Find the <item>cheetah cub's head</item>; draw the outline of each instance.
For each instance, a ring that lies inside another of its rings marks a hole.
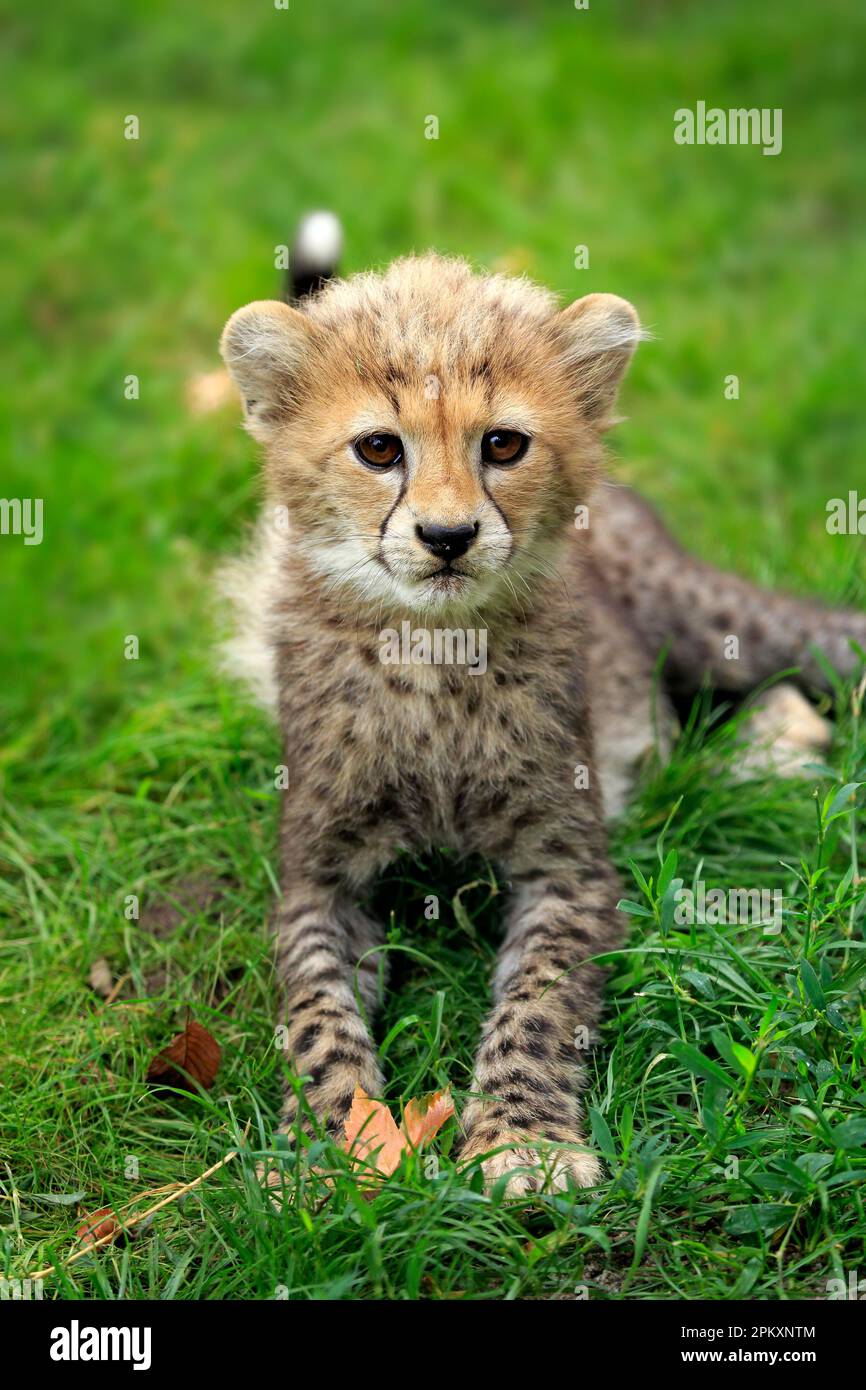
[[[467,263],[429,255],[395,262],[383,275],[367,274],[331,284],[296,308],[277,301],[253,303],[233,314],[223,333],[221,352],[245,402],[247,429],[264,445],[269,503],[289,510],[292,544],[312,571],[345,592],[347,603],[392,604],[419,612],[477,606],[480,602],[525,591],[535,573],[549,572],[551,547],[564,533],[599,472],[602,430],[611,423],[616,388],[641,334],[632,305],[612,295],[592,294],[561,310],[550,293],[522,279],[475,275]]]

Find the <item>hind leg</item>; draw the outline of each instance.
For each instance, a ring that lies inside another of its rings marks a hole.
[[[705,681],[723,690],[745,693],[789,668],[798,668],[797,683],[809,692],[832,689],[815,650],[843,677],[855,676],[863,665],[851,646],[852,639],[866,650],[866,614],[833,608],[761,588],[689,556],[668,533],[650,506],[629,489],[605,485],[595,495],[589,532],[596,565],[613,599],[627,611],[653,654],[666,653],[665,678],[678,693],[695,693]]]

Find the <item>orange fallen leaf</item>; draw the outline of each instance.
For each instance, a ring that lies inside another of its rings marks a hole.
[[[191,1081],[209,1090],[214,1082],[221,1058],[221,1049],[209,1031],[195,1021],[190,1021],[184,1030],[164,1049],[151,1060],[147,1072],[147,1081],[188,1091],[191,1087]]]
[[[433,1138],[445,1122],[454,1112],[454,1106],[450,1091],[446,1089],[420,1098],[413,1098],[407,1104],[404,1111],[403,1129],[412,1148],[419,1149],[429,1140]]]
[[[351,1109],[345,1123],[345,1151],[351,1154],[355,1163],[384,1176],[391,1175],[399,1165],[403,1153],[420,1147],[434,1137],[444,1123],[455,1111],[449,1089],[421,1098],[410,1100],[405,1108],[403,1124],[398,1128],[388,1106],[370,1098],[360,1086],[356,1086]]]
[[[88,1216],[78,1228],[76,1234],[83,1246],[89,1246],[99,1241],[112,1239],[116,1240],[122,1233],[122,1228],[114,1212],[109,1208],[103,1208]]]
[[[351,1109],[345,1123],[346,1151],[352,1152],[356,1160],[372,1167],[382,1174],[392,1174],[399,1164],[401,1155],[406,1147],[404,1136],[398,1128],[389,1109],[385,1104],[371,1099],[360,1086],[356,1086]]]

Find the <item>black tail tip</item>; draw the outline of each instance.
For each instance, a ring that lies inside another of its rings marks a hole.
[[[343,249],[343,229],[337,216],[327,209],[308,212],[299,222],[290,252],[286,298],[296,301],[316,291],[336,274]]]

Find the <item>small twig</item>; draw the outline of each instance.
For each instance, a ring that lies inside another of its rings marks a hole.
[[[125,1231],[140,1223],[160,1209],[176,1201],[188,1192],[194,1189],[237,1156],[240,1150],[234,1149],[190,1183],[181,1185],[172,1193],[140,1214],[125,1222],[122,1229]],[[42,1279],[55,1272],[59,1268],[64,1268],[84,1256],[111,1242],[116,1238],[117,1232],[113,1231],[73,1254],[59,1264],[55,1264],[25,1277],[32,1279]],[[252,1121],[248,1121],[241,1140],[247,1139]]]
[[[120,977],[114,985],[112,989],[105,999],[105,1007],[111,1005],[117,998],[121,990],[132,978],[130,974],[126,973]]]
[[[111,1210],[115,1216],[125,1211],[134,1206],[145,1198],[159,1196],[165,1193],[176,1191],[183,1188],[184,1184],[177,1182],[172,1182],[153,1189],[148,1189],[138,1194],[127,1202],[118,1207],[113,1207]]]

